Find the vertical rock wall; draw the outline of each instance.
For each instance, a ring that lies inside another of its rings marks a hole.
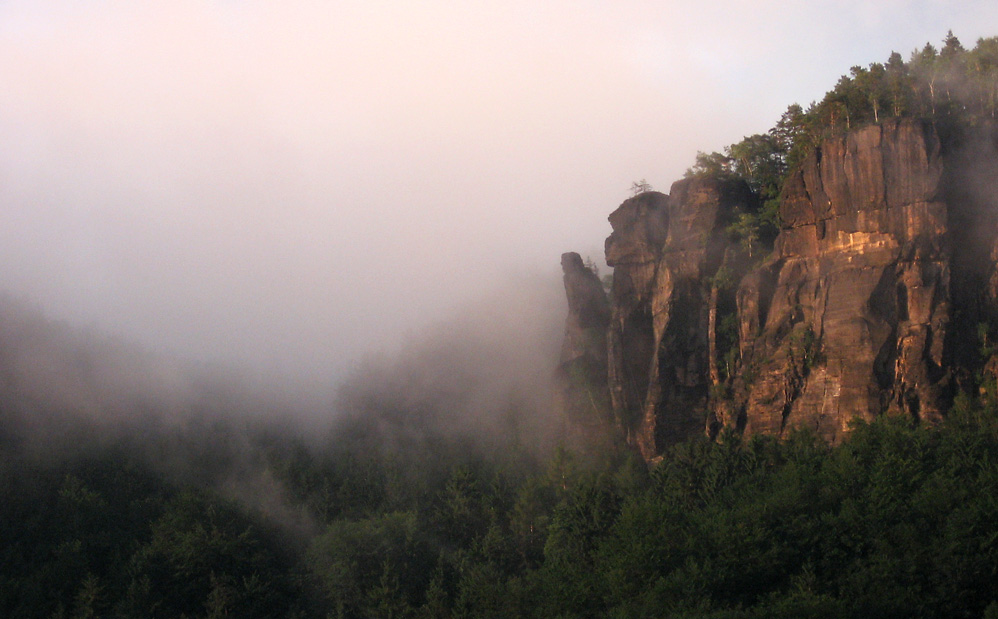
[[[596,434],[612,431],[607,376],[607,329],[610,318],[610,306],[602,284],[596,274],[585,265],[580,255],[574,252],[562,254],[561,262],[568,305],[568,313],[560,360],[556,374],[560,407],[573,427],[580,430],[585,441],[592,442],[598,438]]]
[[[896,412],[933,420],[941,417],[941,389],[944,384],[943,347],[950,318],[950,248],[947,232],[947,209],[941,194],[942,163],[939,140],[932,129],[915,122],[874,125],[822,144],[785,184],[781,208],[782,227],[773,255],[739,291],[742,359],[735,417],[721,420],[751,433],[781,434],[791,427],[808,427],[832,442],[843,438],[853,417],[868,419],[882,412]],[[759,281],[770,281],[774,292],[766,299]]]
[[[688,178],[673,185],[669,196],[651,191],[624,202],[609,218],[613,231],[606,243],[606,262],[615,269],[612,296],[612,317],[608,336],[609,380],[614,413],[630,441],[647,460],[659,453],[664,445],[703,431],[705,408],[711,388],[716,381],[714,326],[719,297],[714,276],[731,257],[725,229],[737,213],[756,209],[755,200],[744,183]]]
[[[606,242],[606,260],[615,270],[606,335],[607,383],[615,424],[648,461],[671,443],[705,431],[712,434],[727,426],[750,434],[782,435],[794,428],[809,428],[833,443],[846,436],[853,418],[870,419],[879,414],[899,414],[931,422],[941,419],[956,390],[991,371],[998,380],[998,147],[998,131],[983,127],[941,140],[932,125],[906,120],[872,125],[822,143],[785,183],[780,207],[781,228],[772,253],[762,258],[732,238],[730,223],[758,207],[744,183],[690,178],[674,184],[669,195],[649,191],[626,201],[609,217],[613,232]]]

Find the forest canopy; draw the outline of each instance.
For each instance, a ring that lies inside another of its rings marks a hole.
[[[933,123],[943,141],[959,139],[962,132],[998,119],[998,37],[979,38],[973,49],[967,50],[950,30],[939,49],[929,43],[911,53],[907,61],[896,51],[884,63],[874,62],[867,67],[853,66],[820,101],[811,103],[806,109],[796,103],[790,105],[772,128],[765,133],[750,135],[718,152],[698,152],[693,165],[684,174],[688,178],[742,179],[760,198],[761,209],[754,213],[744,213],[730,232],[734,240],[756,239],[770,249],[779,227],[779,197],[788,174],[799,166],[810,152],[824,140],[862,126],[902,118],[913,118]]]

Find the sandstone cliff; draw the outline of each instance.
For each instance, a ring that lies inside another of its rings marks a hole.
[[[580,255],[574,252],[563,254],[561,261],[568,304],[568,314],[557,376],[562,407],[571,422],[578,426],[604,426],[607,421],[606,417],[608,397],[606,380],[607,366],[607,353],[606,336],[610,313],[609,302],[597,274],[585,265]]]
[[[833,443],[845,437],[854,418],[868,419],[881,414],[899,414],[931,422],[942,418],[956,391],[990,368],[998,375],[998,356],[987,365],[988,341],[998,341],[998,191],[997,134],[989,129],[941,139],[932,125],[914,121],[890,121],[823,142],[784,183],[780,202],[780,231],[768,256],[731,232],[738,218],[757,209],[756,199],[744,182],[689,178],[674,184],[669,195],[649,191],[626,201],[609,217],[613,232],[606,242],[606,260],[615,270],[606,338],[607,385],[617,426],[646,459],[653,459],[668,444],[705,431],[714,435],[726,426],[749,434],[782,435],[795,427],[809,428]]]
[[[899,412],[920,418],[939,419],[942,408],[941,391],[948,376],[943,363],[943,346],[950,321],[950,247],[947,231],[947,208],[941,192],[942,164],[939,140],[931,128],[914,122],[871,126],[820,145],[785,184],[780,211],[782,227],[773,256],[738,290],[741,364],[735,405],[728,415],[719,415],[721,424],[742,427],[748,433],[780,434],[792,427],[809,427],[831,441],[841,439],[853,417],[868,418],[883,412]]]
[[[675,182],[668,196],[650,191],[625,202],[609,217],[613,232],[606,242],[606,262],[615,269],[612,293],[612,317],[608,334],[609,384],[614,412],[628,439],[647,458],[654,457],[662,445],[703,429],[703,414],[711,386],[719,382],[716,339],[717,309],[724,301],[718,291],[718,273],[724,266],[729,273],[734,259],[725,230],[737,213],[755,210],[755,200],[745,183],[692,179]]]

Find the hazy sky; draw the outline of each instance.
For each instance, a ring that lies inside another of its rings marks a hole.
[[[770,127],[789,103],[818,100],[851,65],[885,60],[893,49],[907,56],[928,41],[938,45],[950,27],[968,48],[981,36],[998,35],[998,2],[991,0],[924,1],[680,2],[498,1],[344,2],[0,0],[0,287],[35,300],[50,316],[124,335],[155,348],[206,359],[240,360],[260,369],[336,379],[369,348],[389,350],[428,324],[496,287],[547,279],[559,287],[559,254],[570,249],[599,259],[609,227],[605,218],[641,177],[665,192],[701,150],[713,150]]]

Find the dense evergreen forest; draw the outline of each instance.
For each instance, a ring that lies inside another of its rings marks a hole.
[[[595,448],[540,440],[517,399],[499,403],[502,421],[482,437],[480,426],[457,428],[442,409],[461,399],[454,389],[385,378],[347,383],[333,429],[319,437],[258,416],[222,415],[206,406],[177,420],[144,421],[110,432],[59,408],[61,400],[32,401],[8,349],[0,357],[0,617],[703,617],[998,617],[998,386],[981,375],[973,392],[959,395],[944,424],[932,427],[893,417],[855,426],[848,442],[832,447],[802,431],[782,441],[727,433],[675,445],[651,470],[628,449],[608,443]],[[747,179],[771,206],[741,219],[732,230],[733,241],[764,245],[775,233],[776,202],[785,173],[816,143],[830,134],[894,116],[917,116],[937,122],[944,139],[994,119],[998,110],[998,38],[982,39],[969,51],[950,33],[939,52],[929,44],[906,61],[893,53],[886,63],[854,68],[818,104],[790,107],[773,130],[698,158],[688,174],[734,175]],[[980,355],[993,354],[985,332]],[[81,356],[73,367],[93,362]]]
[[[210,484],[170,479],[132,447],[121,444],[42,464],[6,445],[2,452],[0,612],[7,617],[843,617],[998,617],[994,583],[998,572],[998,411],[990,399],[986,405],[964,402],[943,427],[914,427],[898,419],[857,426],[850,441],[833,449],[804,433],[783,442],[758,437],[744,443],[735,435],[677,445],[653,471],[625,453],[594,462],[560,449],[547,459],[479,457],[456,442],[438,440],[421,450],[370,450],[340,441],[319,452],[276,432],[214,428],[210,453],[201,452],[205,483],[218,471],[239,463],[225,439],[251,435],[251,449],[299,511],[280,514],[225,498]],[[173,438],[197,442],[201,432]]]

